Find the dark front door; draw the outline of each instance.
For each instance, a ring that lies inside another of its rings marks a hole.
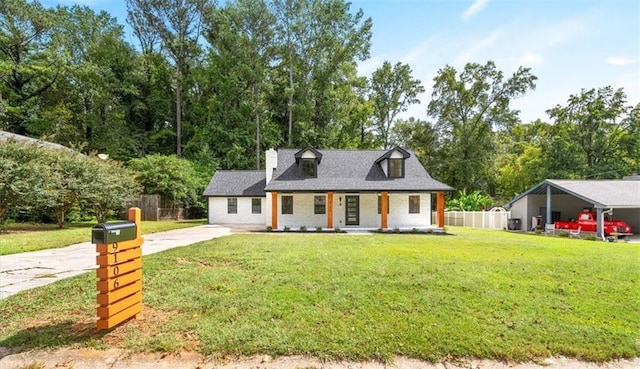
[[[359,196],[345,196],[346,208],[346,220],[345,225],[359,225]]]

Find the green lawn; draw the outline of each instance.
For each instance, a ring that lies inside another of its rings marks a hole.
[[[106,333],[93,330],[95,307],[95,276],[91,273],[0,300],[0,345],[24,350],[65,346],[120,347],[144,351],[197,350],[207,355],[302,354],[328,359],[388,359],[398,354],[431,361],[468,357],[519,361],[561,355],[596,361],[640,356],[640,245],[576,240],[502,232],[451,228],[454,236],[376,234],[372,236],[265,234],[235,235],[147,256],[144,260],[144,316]]]
[[[0,255],[12,254],[54,248],[64,247],[72,244],[91,241],[91,227],[97,223],[75,223],[64,229],[59,229],[53,224],[44,225],[40,224],[34,224],[15,223],[7,225],[4,233],[0,233]],[[205,220],[198,220],[196,221],[143,221],[141,226],[143,234],[148,234],[163,231],[190,227],[205,224]]]

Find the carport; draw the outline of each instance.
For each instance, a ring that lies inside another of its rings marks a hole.
[[[587,208],[594,208],[598,215],[597,236],[602,237],[603,230],[604,214],[613,219],[625,220],[632,228],[634,233],[640,233],[640,181],[636,175],[623,180],[554,180],[548,179],[536,185],[507,203],[506,207],[510,209],[512,218],[521,218],[526,230],[531,229],[535,226],[536,217],[541,217],[543,225],[552,223],[559,220],[568,220],[575,217],[580,210]]]

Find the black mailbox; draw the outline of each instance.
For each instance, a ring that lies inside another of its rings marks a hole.
[[[137,227],[135,223],[131,222],[119,222],[115,223],[104,223],[98,224],[92,227],[92,244],[109,244],[136,239],[137,231]]]

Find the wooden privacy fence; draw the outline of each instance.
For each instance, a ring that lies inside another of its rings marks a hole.
[[[184,209],[180,207],[162,207],[162,204],[160,195],[140,195],[139,198],[131,203],[129,207],[136,207],[141,209],[142,217],[142,221],[154,221],[171,219],[176,220],[181,220],[184,216]]]
[[[444,217],[445,222],[445,226],[458,226],[479,228],[492,229],[508,229],[508,220],[510,217],[510,212],[502,208],[494,208],[488,211],[445,211]],[[433,219],[436,220],[436,214],[434,211],[433,215]]]

